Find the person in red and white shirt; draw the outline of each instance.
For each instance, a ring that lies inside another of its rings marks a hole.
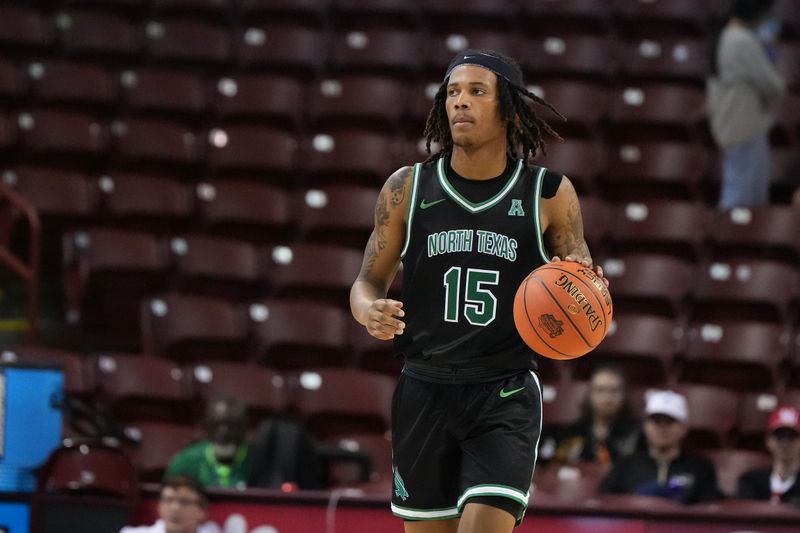
[[[794,406],[779,406],[771,415],[767,429],[766,446],[772,457],[772,465],[768,468],[751,469],[740,476],[737,497],[745,499],[753,499],[787,503],[800,506],[800,409]]]

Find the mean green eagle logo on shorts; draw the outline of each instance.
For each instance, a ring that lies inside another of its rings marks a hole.
[[[402,478],[397,468],[394,468],[394,479],[395,495],[405,502],[409,495],[406,489]]]

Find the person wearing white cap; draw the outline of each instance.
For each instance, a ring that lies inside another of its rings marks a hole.
[[[717,500],[721,497],[713,464],[705,458],[685,453],[681,447],[688,432],[689,413],[686,398],[681,394],[671,391],[652,391],[647,397],[643,429],[646,440],[646,450],[637,452],[617,462],[599,486],[599,493],[634,494],[665,497],[686,504]]]
[[[768,500],[774,503],[782,502],[800,506],[800,409],[794,406],[784,405],[777,408],[771,415],[767,425],[766,447],[772,455],[772,463],[770,467],[749,470],[740,476],[737,494],[739,498],[747,499]]]

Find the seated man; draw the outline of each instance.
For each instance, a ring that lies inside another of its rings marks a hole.
[[[618,461],[599,486],[599,493],[634,494],[665,497],[686,504],[719,499],[720,494],[713,464],[708,459],[683,453],[682,444],[688,432],[687,420],[689,416],[686,397],[673,391],[655,391],[647,397],[643,429],[646,440],[646,450],[639,451]]]
[[[239,398],[228,397],[213,399],[208,403],[204,422],[206,431],[207,439],[191,445],[177,453],[170,463],[165,474],[165,480],[176,474],[187,474],[197,479],[207,487],[246,488],[250,468],[249,464],[251,460],[250,445],[244,440],[247,426],[247,407]]]
[[[753,499],[789,503],[800,506],[800,409],[793,406],[780,406],[771,414],[767,428],[766,446],[772,457],[772,467],[753,469],[746,472],[739,479],[737,497],[744,499]]]
[[[219,527],[212,523],[205,523],[208,502],[202,486],[197,480],[187,476],[176,476],[169,479],[162,488],[160,495],[158,507],[159,518],[152,526],[130,527],[123,528],[120,533],[220,533]]]

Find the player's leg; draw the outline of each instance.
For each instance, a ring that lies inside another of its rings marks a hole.
[[[518,517],[504,509],[494,506],[481,503],[468,502],[465,507],[456,533],[510,533],[514,528]]]
[[[438,520],[421,522],[413,521],[404,521],[405,533],[458,533],[459,529],[459,518],[454,519]]]
[[[452,419],[451,413],[455,400],[452,394],[453,386],[421,381],[403,374],[400,378],[393,398],[392,425],[393,474],[394,488],[392,495],[391,508],[394,515],[404,520],[406,532],[425,533],[453,533],[457,531],[459,485],[461,456],[458,444],[449,433],[448,427]]]
[[[459,506],[462,513],[459,533],[495,532],[510,533],[516,524],[520,523],[526,511],[541,429],[541,390],[537,376],[528,371],[485,386],[474,395],[480,402],[479,410],[472,413],[474,423],[465,423],[463,437],[459,437],[462,459]]]

